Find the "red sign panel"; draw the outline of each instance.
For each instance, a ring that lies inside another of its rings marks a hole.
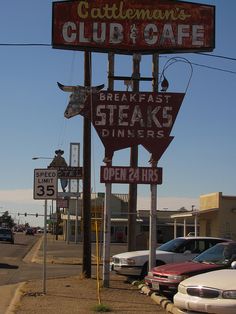
[[[92,117],[92,122],[99,136],[105,147],[106,156],[112,157],[114,151],[141,144],[144,147],[152,154],[155,160],[159,160],[173,138],[169,136],[185,94],[181,93],[161,93],[141,92],[137,93],[133,92],[115,92],[103,91],[93,95],[92,104],[92,116],[90,112],[91,100],[89,96],[83,109],[80,113],[85,116]]]
[[[93,1],[60,1],[53,3],[52,38],[52,44],[54,48],[80,50],[107,51],[113,51],[127,54],[136,52],[145,53],[151,53],[155,52],[162,53],[182,52],[205,51],[213,51],[215,43],[215,6],[193,3],[175,1],[151,0],[120,0],[115,1],[105,0],[95,0]]]
[[[62,208],[68,208],[69,203],[68,199],[58,198],[57,199],[57,207]]]
[[[146,167],[140,167],[136,168],[128,167],[107,167],[103,166],[102,168],[101,166],[100,179],[101,183],[122,183],[149,184],[162,184],[162,168]]]

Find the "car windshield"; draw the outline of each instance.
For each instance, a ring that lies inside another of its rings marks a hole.
[[[186,239],[182,238],[176,238],[178,239],[174,239],[169,241],[164,244],[162,244],[159,248],[158,246],[158,250],[170,252],[178,252],[179,247],[184,243],[186,242]]]
[[[0,229],[0,234],[11,234],[11,230],[7,229]]]
[[[234,244],[225,244],[221,243],[216,245],[205,251],[193,259],[194,262],[207,263],[215,264],[220,265],[224,265],[230,263],[233,257],[236,256],[236,243]]]

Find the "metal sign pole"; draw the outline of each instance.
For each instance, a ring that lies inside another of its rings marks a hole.
[[[156,266],[156,255],[157,233],[157,184],[153,184],[149,187],[151,187],[151,203],[150,218],[149,239],[149,270]],[[153,63],[152,61],[153,69],[152,68],[153,76],[153,80],[152,84],[154,92],[158,92],[158,68],[159,66],[158,61],[158,56],[157,54],[153,54]],[[153,160],[151,160],[151,166],[153,167],[157,167],[157,161]]]
[[[76,210],[75,215],[75,242],[77,245],[78,241],[78,208],[79,200],[77,195],[76,200],[76,205],[75,212]]]
[[[136,230],[137,208],[137,184],[129,184],[129,195],[128,214],[129,212],[128,219],[128,251],[132,251],[136,250]],[[139,93],[139,88],[140,70],[141,54],[133,54],[133,72],[132,76],[133,82],[132,80],[133,86],[133,92]],[[136,145],[137,146],[132,146],[130,150],[130,166],[134,168],[138,167],[138,146]]]
[[[68,205],[67,214],[67,237],[66,235],[67,244],[71,243],[70,242],[70,210]]]
[[[110,236],[111,228],[111,218],[110,207],[111,203],[112,185],[111,183],[107,183],[105,186],[106,193],[105,196],[104,217],[103,243],[103,286],[109,288],[110,270],[110,242],[111,234]],[[113,89],[114,91],[114,79],[112,78],[114,75],[114,61],[115,57],[114,53],[108,53],[108,90],[112,91]],[[105,165],[110,166],[112,165],[112,161],[110,161]]]
[[[110,240],[111,216],[110,212],[111,196],[112,185],[109,183],[107,183],[106,186],[105,206],[104,215],[104,230],[103,251],[103,286],[107,288],[109,288],[110,261]]]
[[[91,278],[91,125],[90,118],[84,116],[83,137],[83,170],[84,168],[83,175],[83,207],[82,211],[83,219],[83,260],[82,271],[86,279],[87,278]],[[91,52],[85,51],[84,56],[84,85],[91,88]]]
[[[156,226],[157,220],[157,186],[156,184],[152,184],[151,187],[151,203],[150,222],[150,227],[149,246],[149,270],[156,266],[156,245],[157,239],[156,234],[157,230]]]
[[[46,294],[46,264],[47,246],[47,200],[45,200],[44,213],[44,233],[43,250],[43,293]]]

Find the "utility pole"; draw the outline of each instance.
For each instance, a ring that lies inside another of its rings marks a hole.
[[[136,229],[137,207],[137,184],[130,184],[129,187],[129,197],[128,220],[128,251],[132,251],[136,250]],[[133,54],[133,75],[132,73],[133,92],[139,92],[140,74],[140,68],[141,54]],[[131,147],[130,156],[130,167],[134,168],[138,167],[138,146],[133,146]]]
[[[91,278],[91,123],[89,118],[85,117],[84,116],[83,135],[83,264],[82,271],[86,278]],[[91,86],[91,52],[85,51],[84,54],[84,84],[87,88]]]

